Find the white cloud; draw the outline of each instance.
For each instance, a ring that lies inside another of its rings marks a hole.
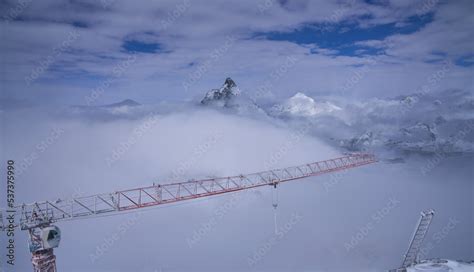
[[[188,162],[183,178],[245,173],[262,169],[268,159],[290,140],[294,131],[257,120],[251,120],[209,110],[188,109],[159,115],[156,123],[109,168],[106,159],[118,144],[127,140],[142,120],[121,119],[106,121],[69,118],[63,115],[46,115],[44,111],[28,110],[2,113],[2,118],[9,120],[2,135],[4,141],[9,143],[1,154],[3,160],[14,158],[19,167],[24,157],[36,151],[39,157],[16,179],[17,202],[64,199],[72,195],[78,196],[129,188],[165,181],[174,175],[173,171]],[[429,207],[440,211],[435,220],[445,222],[447,217],[472,215],[472,205],[467,205],[472,197],[469,161],[447,160],[425,175],[419,171],[427,162],[421,159],[401,164],[380,163],[333,176],[327,175],[280,185],[278,223],[280,228],[295,211],[304,217],[285,238],[278,242],[259,263],[258,269],[274,270],[275,265],[293,271],[330,268],[336,271],[365,271],[369,268],[379,271],[399,262],[420,210]],[[186,240],[190,236],[212,217],[215,210],[233,200],[231,194],[211,199],[192,201],[180,206],[171,205],[149,210],[138,217],[129,214],[118,216],[58,223],[62,231],[62,243],[55,253],[58,259],[58,267],[65,271],[153,271],[158,268],[197,271],[248,270],[247,257],[274,233],[271,187],[239,196],[239,203],[214,225],[213,230],[190,249]],[[316,138],[301,135],[300,139],[273,166],[280,167],[338,156],[336,152]],[[464,235],[472,233],[472,223],[463,220],[431,253],[437,256],[455,256],[462,259],[470,258],[470,242]],[[347,252],[343,245],[379,210],[394,196],[401,204],[389,214],[357,244],[356,250]],[[31,267],[25,232],[17,232],[16,268],[26,270]],[[119,231],[118,226],[137,218],[129,230],[120,234],[99,258],[92,263],[90,256],[103,241]],[[215,133],[221,135],[207,151],[196,160],[190,160],[196,147],[206,142]],[[44,148],[37,146],[52,137],[53,128],[60,128],[61,133]],[[314,263],[314,254],[300,254],[302,246],[320,256],[321,260]],[[439,231],[445,224],[434,224],[432,230]],[[427,184],[432,184],[429,194],[419,194],[426,191]],[[390,227],[395,224],[400,227],[395,230]]]
[[[33,2],[20,16],[25,20],[2,23],[2,32],[8,37],[1,46],[3,63],[8,66],[2,79],[8,87],[6,93],[8,97],[28,98],[39,103],[67,103],[82,104],[82,98],[101,82],[96,77],[107,77],[111,75],[113,67],[128,57],[121,47],[125,39],[136,39],[146,42],[159,42],[165,51],[157,54],[139,54],[135,65],[115,82],[99,102],[145,97],[147,101],[155,102],[164,99],[186,99],[201,95],[209,89],[221,83],[225,77],[232,76],[243,89],[252,93],[289,55],[301,60],[274,85],[274,94],[282,96],[301,90],[316,93],[335,92],[357,69],[356,65],[367,61],[362,57],[337,56],[334,49],[315,46],[317,54],[309,54],[310,48],[289,42],[247,39],[256,31],[292,30],[310,22],[326,22],[330,24],[346,20],[354,20],[364,27],[383,23],[402,22],[417,13],[413,7],[423,6],[423,0],[412,5],[397,3],[389,5],[369,5],[361,1],[337,2],[322,2],[304,1],[282,5],[277,1],[271,1],[270,7],[263,12],[259,8],[260,2],[240,1],[231,4],[219,2],[199,5],[192,2],[166,29],[160,29],[160,23],[183,2],[165,1],[140,3],[120,1],[113,1],[105,10],[99,2],[60,4],[53,2]],[[448,57],[457,57],[471,52],[472,37],[469,27],[472,23],[472,17],[465,6],[470,4],[443,3],[437,6],[434,21],[413,34],[391,36],[382,41],[368,41],[358,43],[386,49],[390,56],[376,56],[377,64],[350,92],[357,96],[383,96],[401,93],[417,88],[424,78],[437,69],[437,64],[424,63],[434,49],[448,51]],[[73,22],[82,22],[87,28],[76,28],[80,36],[67,51],[54,61],[55,67],[44,73],[34,85],[26,86],[24,80],[55,47],[62,42],[73,29]],[[188,75],[207,59],[213,50],[223,44],[229,33],[239,38],[231,47],[187,93],[181,85]],[[440,84],[439,88],[472,88],[472,69],[457,67],[455,73]]]

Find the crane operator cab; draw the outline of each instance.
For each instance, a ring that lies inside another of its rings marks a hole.
[[[50,225],[45,227],[40,227],[30,230],[30,239],[28,240],[30,252],[36,252],[42,250],[50,249],[58,247],[60,242],[61,236],[61,231],[56,225]]]

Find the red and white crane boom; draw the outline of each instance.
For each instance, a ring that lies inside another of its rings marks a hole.
[[[106,213],[110,214],[130,210],[171,203],[248,189],[266,185],[275,185],[279,183],[356,167],[372,163],[376,161],[375,157],[370,154],[361,154],[357,153],[337,158],[291,167],[260,172],[250,174],[173,183],[163,184],[118,191],[111,193],[72,198],[67,200],[45,201],[28,204],[23,204],[17,207],[21,214],[20,219],[20,225],[22,229],[30,229],[46,223],[52,223],[77,218],[84,218]]]
[[[165,184],[159,184],[150,186],[118,191],[106,194],[99,194],[62,200],[37,202],[16,206],[16,213],[20,214],[20,221],[15,227],[19,226],[23,230],[28,230],[30,238],[30,250],[33,255],[32,261],[35,271],[56,271],[55,258],[52,250],[59,245],[60,236],[60,230],[51,223],[75,219],[88,218],[105,214],[118,214],[122,212],[171,203],[200,198],[254,188],[267,185],[272,185],[276,187],[279,183],[343,170],[370,164],[376,162],[374,155],[362,153],[356,153],[332,159],[291,167],[266,171],[243,175],[195,180]],[[3,231],[5,226],[0,212],[0,226]]]

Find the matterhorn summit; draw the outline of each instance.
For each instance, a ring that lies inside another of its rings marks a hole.
[[[232,111],[236,113],[245,115],[260,114],[266,114],[251,98],[247,96],[240,90],[235,82],[229,76],[225,81],[223,85],[218,89],[213,89],[207,92],[205,96],[201,101],[202,105],[210,106],[216,108],[221,108]]]
[[[205,105],[210,104],[219,104],[219,105],[228,107],[232,98],[240,94],[241,93],[235,82],[229,77],[225,80],[225,81],[221,88],[217,89],[213,89],[207,92],[204,98],[202,99],[201,103]]]

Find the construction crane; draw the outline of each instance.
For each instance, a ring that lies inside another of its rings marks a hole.
[[[427,234],[433,218],[434,216],[434,210],[431,209],[426,211],[421,212],[421,215],[415,231],[413,234],[409,247],[406,254],[404,255],[404,259],[402,267],[406,268],[416,263],[420,260],[418,259],[420,250],[426,235]]]
[[[54,201],[42,201],[16,206],[16,211],[20,216],[19,223],[14,226],[29,232],[29,248],[32,255],[32,263],[35,272],[56,272],[56,258],[52,250],[59,246],[61,235],[60,229],[52,223],[83,218],[83,219],[105,214],[119,214],[123,212],[188,200],[244,190],[269,185],[274,187],[283,182],[334,172],[365,165],[376,162],[375,156],[371,154],[359,153],[353,153],[342,157],[291,167],[260,172],[250,174],[163,184],[118,191],[111,193],[94,195]],[[5,226],[2,219],[0,228],[5,231]]]
[[[429,209],[421,212],[421,215],[417,225],[410,241],[408,249],[405,255],[404,254],[404,259],[401,267],[397,269],[390,270],[390,272],[406,272],[409,267],[415,265],[419,262],[419,254],[424,240],[427,234],[435,213],[433,209]]]

